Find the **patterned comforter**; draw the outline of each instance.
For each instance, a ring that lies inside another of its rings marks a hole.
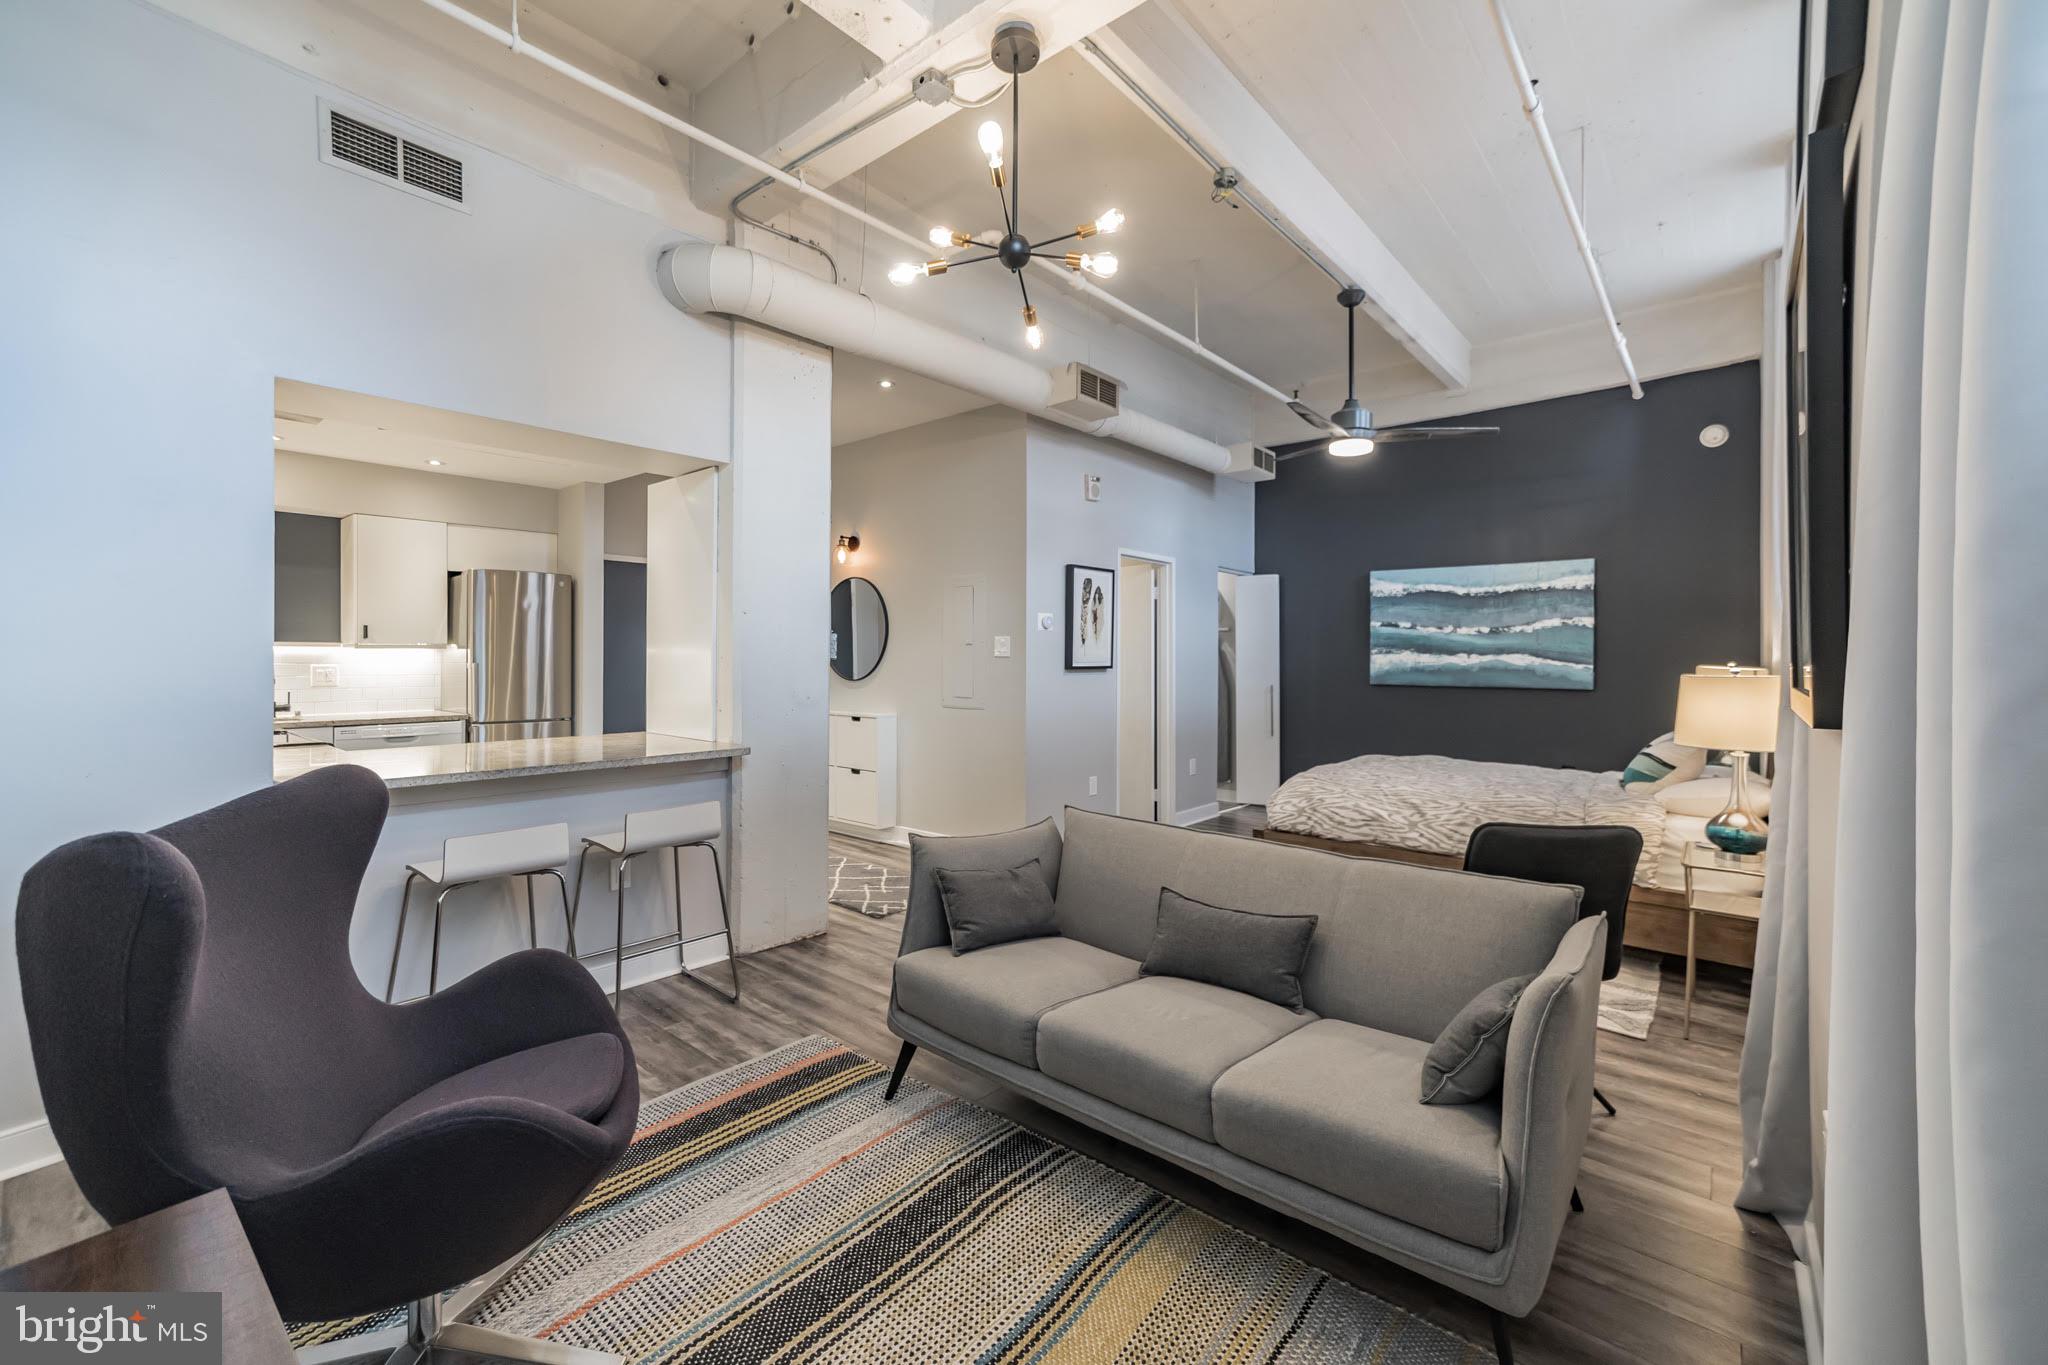
[[[1656,888],[1666,811],[1654,797],[1631,793],[1619,784],[1619,774],[1454,759],[1440,756],[1367,755],[1303,771],[1283,784],[1268,803],[1268,822],[1273,829],[1461,857],[1472,829],[1489,822],[1572,825],[1624,824],[1640,830],[1644,841],[1634,883]]]

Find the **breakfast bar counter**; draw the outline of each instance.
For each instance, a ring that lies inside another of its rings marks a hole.
[[[353,763],[378,773],[392,790],[605,770],[682,765],[699,763],[724,765],[748,752],[746,746],[726,742],[641,732],[604,735],[432,745],[411,748],[345,751],[326,745],[297,745],[273,749],[273,780],[279,783],[317,768]]]

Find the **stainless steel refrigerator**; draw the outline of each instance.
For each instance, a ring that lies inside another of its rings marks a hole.
[[[474,742],[564,736],[573,734],[573,581],[569,576],[531,571],[478,569],[450,575],[450,643],[466,651],[466,704],[470,715],[469,738]]]

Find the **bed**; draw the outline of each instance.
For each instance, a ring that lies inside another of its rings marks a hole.
[[[1680,855],[1687,842],[1701,841],[1716,791],[1725,797],[1726,770],[1709,768],[1697,780],[1654,793],[1621,785],[1619,774],[1455,759],[1441,756],[1374,754],[1305,770],[1280,786],[1267,805],[1267,825],[1259,837],[1358,855],[1457,867],[1472,829],[1489,822],[1579,825],[1627,825],[1643,835],[1643,852],[1635,874],[1625,941],[1632,947],[1683,953],[1687,929]],[[1748,921],[1703,915],[1699,926],[1698,957],[1748,968],[1753,961],[1755,925]]]

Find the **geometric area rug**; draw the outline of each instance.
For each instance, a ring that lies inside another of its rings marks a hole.
[[[828,858],[828,902],[873,918],[883,918],[906,909],[908,897],[908,873],[833,853]]]
[[[630,1361],[1062,1362],[1384,1362],[1388,1365],[1480,1365],[1493,1355],[1126,1176],[962,1100],[907,1079],[893,1103],[881,1099],[889,1070],[826,1036],[812,1036],[645,1104],[630,1151],[474,1317],[491,1328],[622,1354]],[[311,1323],[293,1332],[301,1344],[325,1336]]]

